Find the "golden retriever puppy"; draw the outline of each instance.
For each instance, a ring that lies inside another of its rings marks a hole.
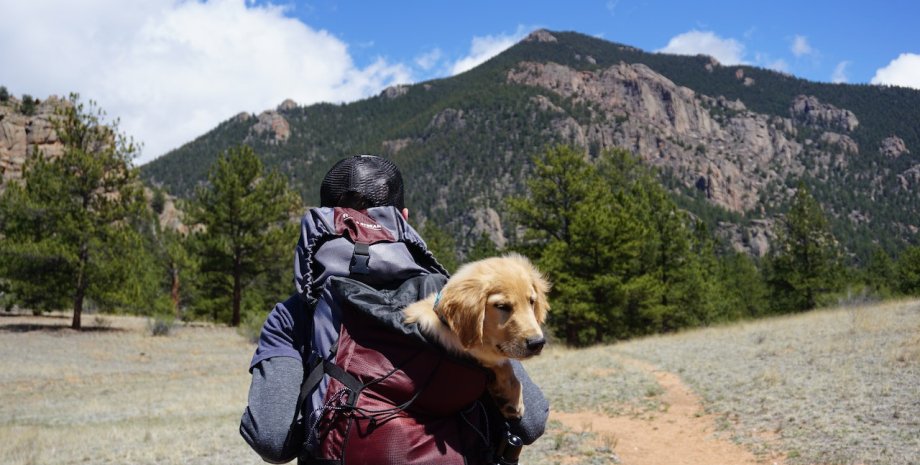
[[[404,311],[404,321],[408,324],[417,323],[422,332],[450,351],[471,356],[496,374],[488,388],[505,417],[511,419],[520,418],[524,412],[521,386],[512,369],[509,359],[525,359],[539,354],[546,342],[541,326],[545,320],[548,307],[546,294],[551,286],[527,258],[517,254],[510,254],[502,257],[494,257],[466,264],[455,273],[440,292],[408,306]]]

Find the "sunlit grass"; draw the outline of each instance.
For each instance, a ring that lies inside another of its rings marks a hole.
[[[715,432],[763,453],[785,451],[789,463],[909,464],[920,452],[920,310],[919,302],[893,302],[874,306],[850,307],[705,329],[580,350],[552,347],[525,366],[550,400],[554,412],[590,411],[611,416],[651,417],[668,408],[654,376],[634,362],[639,359],[677,374],[701,396],[707,411],[716,415]],[[205,325],[175,328],[168,337],[151,337],[143,318],[110,317],[97,321],[99,330],[78,333],[68,329],[68,318],[0,316],[0,446],[0,464],[130,464],[263,464],[238,435],[239,418],[245,406],[249,380],[247,369],[254,346],[232,329]],[[525,448],[523,459],[527,464],[610,463],[616,456],[617,438],[551,421],[545,435],[535,445]]]

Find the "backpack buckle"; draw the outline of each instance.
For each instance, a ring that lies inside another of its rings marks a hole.
[[[369,264],[370,255],[369,252],[369,248],[370,244],[360,242],[356,242],[350,264],[350,274],[363,274],[365,275],[370,273]]]

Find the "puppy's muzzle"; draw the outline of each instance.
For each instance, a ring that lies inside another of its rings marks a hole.
[[[526,348],[528,352],[529,356],[533,356],[538,355],[542,352],[543,347],[544,347],[546,342],[545,338],[541,336],[527,339],[526,344]]]

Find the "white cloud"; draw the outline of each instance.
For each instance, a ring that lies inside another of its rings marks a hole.
[[[671,38],[667,46],[656,52],[686,55],[706,54],[715,58],[721,63],[727,65],[744,64],[744,45],[738,41],[730,38],[726,39],[718,36],[712,32],[706,31],[691,30]]]
[[[911,53],[903,53],[897,58],[893,60],[885,67],[878,69],[871,81],[872,84],[879,84],[894,85],[913,88],[920,89],[920,55]]]
[[[471,47],[468,55],[454,62],[450,68],[450,75],[455,75],[469,70],[497,55],[515,44],[525,37],[528,33],[523,26],[519,26],[516,32],[510,35],[500,34],[502,35],[477,36],[472,39]]]
[[[794,56],[798,58],[806,55],[810,55],[816,52],[815,51],[808,42],[807,37],[800,35],[796,35],[793,39],[790,49]]]
[[[144,152],[137,162],[147,161],[197,137],[240,111],[257,112],[274,107],[288,97],[303,105],[320,101],[349,101],[375,94],[388,85],[412,80],[409,68],[380,59],[361,69],[353,63],[346,44],[325,31],[312,29],[297,20],[286,17],[284,8],[273,6],[255,6],[245,0],[154,0],[142,2],[124,2],[120,0],[92,0],[72,2],[34,0],[29,2],[3,1],[5,25],[0,31],[0,67],[3,71],[2,82],[11,92],[39,97],[79,92],[84,100],[93,99],[113,117],[120,117],[122,131],[144,143]]]
[[[847,69],[851,62],[849,61],[840,61],[835,67],[830,80],[834,83],[848,83]]]
[[[435,48],[430,51],[420,55],[415,58],[415,64],[423,70],[428,71],[435,67],[443,57],[444,54],[440,48]]]
[[[605,6],[608,11],[611,15],[611,16],[615,16],[615,11],[618,5],[619,1],[620,0],[608,0]]]

